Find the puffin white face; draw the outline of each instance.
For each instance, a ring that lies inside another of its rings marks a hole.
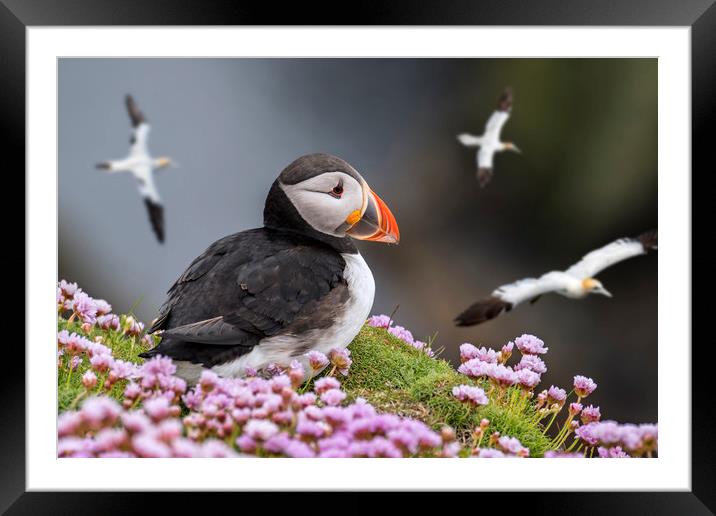
[[[382,200],[370,189],[365,181],[340,171],[329,171],[293,184],[279,184],[302,218],[315,230],[337,237],[350,236],[357,239],[396,243],[400,238],[395,218]]]
[[[303,219],[311,226],[318,231],[338,237],[343,237],[348,229],[345,225],[346,220],[352,213],[361,211],[363,204],[363,187],[356,179],[345,173],[337,172],[327,172],[292,185],[281,184],[282,188]]]

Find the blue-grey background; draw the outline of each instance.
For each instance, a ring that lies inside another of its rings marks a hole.
[[[603,417],[635,422],[657,420],[657,257],[653,255],[624,262],[599,275],[615,298],[593,297],[578,302],[551,295],[479,327],[454,328],[452,317],[502,283],[570,265],[588,251],[618,237],[636,234],[657,225],[657,63],[656,59],[61,59],[59,66],[59,276],[77,282],[91,295],[109,300],[118,312],[133,310],[142,320],[151,321],[169,286],[197,254],[221,236],[260,225],[265,193],[282,168],[303,153],[326,152],[338,155],[356,167],[397,216],[402,238],[399,247],[361,242],[360,247],[377,280],[374,313],[390,313],[400,304],[395,319],[421,338],[437,333],[437,345],[445,348],[443,356],[457,363],[457,345],[466,341],[495,347],[526,331],[542,337],[548,346],[546,382],[568,387],[574,374],[591,375],[600,386],[588,401],[601,405]],[[152,124],[149,146],[154,155],[171,155],[181,167],[158,172],[157,185],[166,205],[167,240],[163,246],[156,243],[131,176],[107,175],[93,168],[95,162],[126,155],[130,128],[122,99],[131,92]],[[463,130],[479,134],[505,85],[515,88],[515,105],[502,137],[515,142],[525,153],[497,155],[493,182],[483,191],[474,180],[474,152],[459,145],[454,136]]]

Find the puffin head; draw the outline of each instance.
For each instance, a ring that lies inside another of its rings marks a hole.
[[[371,189],[359,173],[349,164],[340,158],[326,154],[310,154],[299,158],[287,166],[275,181],[267,198],[264,213],[265,226],[281,229],[298,230],[313,236],[317,233],[330,240],[351,237],[356,239],[398,244],[400,236],[396,220],[387,206]]]

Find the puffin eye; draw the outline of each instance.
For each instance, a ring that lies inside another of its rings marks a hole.
[[[341,198],[343,192],[343,188],[342,183],[340,183],[334,187],[329,193],[332,196],[336,198]]]

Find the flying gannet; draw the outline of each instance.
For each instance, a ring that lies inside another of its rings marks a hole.
[[[492,319],[526,301],[535,302],[541,295],[552,292],[571,298],[579,299],[591,294],[598,294],[611,297],[600,281],[593,277],[603,270],[616,263],[657,249],[657,231],[653,230],[644,233],[635,238],[622,238],[587,254],[578,262],[564,271],[551,271],[538,278],[528,278],[519,280],[513,283],[501,286],[492,292],[491,296],[475,303],[455,318],[456,326],[469,326],[479,324]]]
[[[131,172],[137,180],[139,192],[143,199],[147,209],[152,227],[159,242],[163,242],[165,233],[164,222],[164,209],[154,181],[153,171],[170,166],[177,166],[169,157],[152,158],[148,151],[147,144],[150,126],[145,117],[138,107],[131,95],[126,95],[125,100],[127,110],[132,124],[133,130],[130,142],[130,150],[128,156],[122,160],[107,161],[97,164],[96,168],[112,173],[119,172]]]
[[[457,136],[458,140],[466,147],[480,147],[476,155],[477,169],[476,173],[479,185],[483,188],[490,182],[493,174],[493,158],[495,153],[505,151],[521,152],[513,142],[500,142],[500,133],[510,114],[513,102],[512,88],[507,87],[499,99],[497,108],[488,120],[482,135],[478,136],[467,133],[462,133]]]

